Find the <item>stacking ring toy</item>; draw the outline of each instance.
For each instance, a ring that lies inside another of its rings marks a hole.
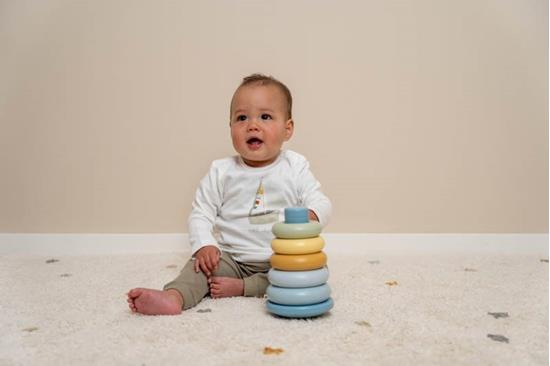
[[[266,293],[269,301],[279,304],[288,305],[304,305],[320,303],[328,299],[330,296],[331,291],[329,286],[326,283],[322,285],[313,287],[297,288],[288,288],[275,286],[271,285],[267,287]]]
[[[329,275],[328,267],[324,267],[319,269],[308,271],[282,271],[271,268],[268,273],[268,279],[271,284],[275,286],[293,288],[318,286],[327,282]]]
[[[273,234],[278,238],[287,239],[292,239],[311,238],[316,237],[322,232],[322,227],[320,223],[313,221],[314,222],[302,223],[297,223],[289,224],[281,222],[274,224],[272,230]]]
[[[276,269],[290,271],[302,271],[316,269],[320,268],[326,265],[327,261],[327,255],[323,252],[313,253],[315,254],[294,255],[272,254],[270,261],[272,267]]]
[[[267,303],[267,307],[268,311],[272,313],[283,317],[294,318],[305,318],[318,316],[323,314],[328,311],[332,308],[334,304],[332,298],[330,298],[323,302],[317,304],[305,305],[282,305],[273,303],[268,300]]]
[[[325,242],[323,238],[319,236],[313,238],[299,239],[272,239],[271,246],[274,252],[280,254],[306,254],[315,253],[320,251],[325,247]]]

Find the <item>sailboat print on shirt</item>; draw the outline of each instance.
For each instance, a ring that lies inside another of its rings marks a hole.
[[[263,177],[260,181],[252,207],[249,212],[249,222],[254,225],[267,224],[277,222],[279,218],[279,212],[276,210],[267,210],[265,196],[265,191],[263,185]]]

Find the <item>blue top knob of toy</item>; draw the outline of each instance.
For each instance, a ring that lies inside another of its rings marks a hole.
[[[289,208],[285,208],[284,210],[285,222],[287,224],[293,224],[308,223],[309,221],[309,212],[307,208],[303,207],[291,207]]]

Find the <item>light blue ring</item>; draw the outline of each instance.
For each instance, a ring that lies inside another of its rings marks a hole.
[[[297,224],[288,224],[280,222],[273,225],[272,230],[273,234],[278,238],[287,239],[295,239],[310,238],[318,236],[322,232],[322,227],[320,223],[314,221],[312,222]]]
[[[330,296],[331,290],[327,283],[319,286],[300,288],[288,288],[275,286],[271,285],[267,287],[266,293],[269,301],[273,303],[285,305],[306,305],[319,303],[327,300]]]
[[[297,288],[318,286],[326,283],[329,277],[329,272],[327,267],[323,267],[315,270],[303,271],[283,271],[272,268],[268,273],[268,279],[271,284],[275,286],[291,288]]]
[[[309,213],[307,208],[301,207],[292,207],[288,208],[285,208],[284,211],[285,223],[289,224],[308,223],[309,221]]]
[[[334,303],[331,297],[325,301],[317,304],[304,305],[298,306],[293,306],[276,304],[269,301],[268,300],[266,306],[268,311],[272,313],[283,317],[292,318],[305,318],[318,316],[323,314],[329,311],[333,307]]]

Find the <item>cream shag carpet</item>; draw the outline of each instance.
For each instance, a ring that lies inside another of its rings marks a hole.
[[[125,300],[125,291],[136,286],[158,288],[178,274],[189,253],[101,256],[66,256],[50,257],[13,255],[0,257],[0,327],[0,365],[7,365],[307,365],[548,365],[548,253],[448,252],[372,253],[346,254],[335,252],[329,254],[330,280],[335,306],[329,314],[310,320],[289,320],[272,316],[265,311],[265,300],[256,298],[206,299],[196,307],[178,316],[146,316],[131,314]]]

